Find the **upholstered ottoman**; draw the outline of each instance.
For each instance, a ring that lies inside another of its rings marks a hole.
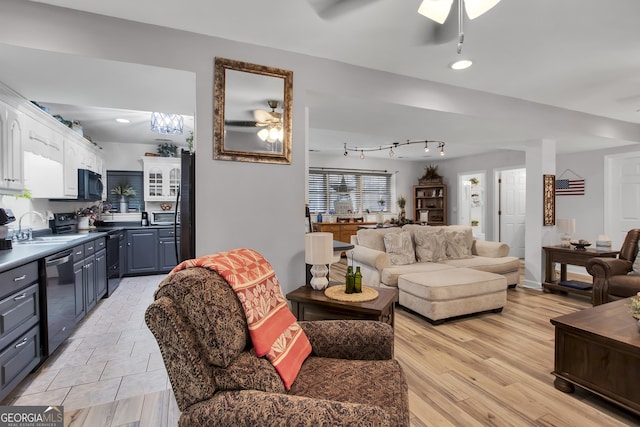
[[[466,268],[459,268],[451,270],[437,271],[426,273],[413,273],[401,275],[398,279],[399,297],[399,304],[424,316],[433,323],[441,323],[445,319],[457,316],[488,311],[500,312],[506,303],[507,282],[504,276],[493,273]]]

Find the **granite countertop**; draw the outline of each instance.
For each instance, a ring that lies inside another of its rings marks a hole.
[[[13,248],[8,250],[0,250],[0,272],[40,259],[64,250],[72,248],[77,245],[105,236],[109,233],[103,232],[93,232],[89,233],[81,233],[73,234],[78,238],[63,242],[52,242],[33,244],[17,243],[13,242]]]
[[[138,222],[131,223],[109,223],[96,227],[84,232],[74,234],[78,238],[64,242],[57,242],[33,244],[27,244],[13,243],[13,248],[8,250],[0,250],[0,272],[40,259],[64,250],[100,237],[104,237],[113,232],[118,231],[144,229],[173,229],[173,226],[143,226]],[[50,230],[34,230],[34,237],[45,235],[51,235]]]

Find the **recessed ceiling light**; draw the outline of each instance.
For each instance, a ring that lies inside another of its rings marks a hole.
[[[119,123],[130,123],[130,120],[122,118],[116,118],[115,120]]]
[[[472,65],[472,61],[467,59],[463,59],[455,62],[450,65],[450,68],[454,70],[463,70],[468,68]]]

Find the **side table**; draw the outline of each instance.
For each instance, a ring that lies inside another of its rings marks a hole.
[[[619,251],[606,249],[588,248],[581,250],[559,246],[545,246],[543,249],[545,253],[545,278],[542,284],[543,290],[547,292],[554,291],[559,291],[584,295],[589,296],[593,295],[591,289],[578,289],[567,286],[563,286],[561,283],[567,281],[567,265],[585,266],[587,261],[591,258],[596,257],[609,257],[614,258],[618,255]],[[555,263],[560,263],[560,280],[556,279]]]
[[[373,320],[381,321],[394,326],[394,303],[397,298],[397,290],[391,289],[375,288],[378,292],[378,297],[374,300],[363,302],[347,302],[331,299],[324,295],[324,291],[317,291],[307,286],[302,286],[287,294],[286,298],[291,301],[293,313],[299,321],[308,320],[338,320],[342,319]]]

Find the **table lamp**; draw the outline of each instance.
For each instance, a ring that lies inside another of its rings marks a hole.
[[[576,233],[575,232],[575,219],[571,218],[572,219],[558,219],[557,222],[558,230],[564,233],[561,237],[561,247],[570,247],[571,245],[572,234]]]
[[[312,265],[311,270],[312,278],[310,283],[312,288],[316,290],[321,290],[327,287],[329,283],[327,277],[328,270],[327,265],[333,261],[333,233],[325,232],[313,232],[305,234],[305,262]]]

